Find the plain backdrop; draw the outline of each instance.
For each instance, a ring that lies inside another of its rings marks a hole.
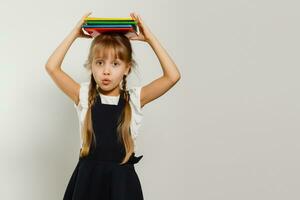
[[[78,160],[79,144],[79,126],[76,111],[71,100],[55,84],[45,70],[44,66],[49,56],[69,33],[85,12],[92,11],[91,17],[129,17],[130,12],[137,11],[176,63],[181,73],[181,80],[168,92],[145,106],[143,123],[140,129],[138,140],[137,155],[144,155],[143,159],[135,166],[142,184],[145,200],[180,200],[184,199],[233,200],[299,199],[300,162],[299,157],[300,110],[299,51],[300,38],[299,17],[299,2],[290,0],[285,1],[269,0],[228,0],[194,1],[190,0],[112,1],[73,0],[31,1],[1,0],[0,5],[1,26],[0,30],[1,126],[0,150],[1,154],[0,175],[0,200],[47,200],[62,199],[66,186]],[[130,85],[145,85],[163,74],[158,59],[148,44],[133,40],[134,56],[138,63],[138,71],[130,76]],[[62,69],[79,83],[89,80],[89,75],[83,67],[91,40],[87,39],[78,39],[72,45],[63,62]]]

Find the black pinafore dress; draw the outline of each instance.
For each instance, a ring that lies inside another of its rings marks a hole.
[[[125,100],[120,94],[118,105],[102,104],[100,95],[98,93],[95,103],[92,108],[91,113],[94,131],[96,138],[96,146],[94,146],[92,141],[89,155],[80,158],[71,176],[64,194],[63,200],[143,200],[143,194],[139,178],[135,170],[134,164],[138,163],[143,156],[143,155],[136,157],[134,152],[125,164],[119,165],[125,154],[125,150],[124,146],[117,138],[117,124],[118,118],[124,108]]]

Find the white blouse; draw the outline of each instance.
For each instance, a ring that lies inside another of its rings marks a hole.
[[[130,95],[130,98],[129,103],[131,107],[132,112],[131,125],[130,124],[131,133],[134,143],[134,148],[136,151],[136,138],[138,135],[138,131],[141,125],[141,123],[143,116],[143,108],[141,108],[140,102],[140,98],[141,86],[134,86],[136,87],[129,88],[128,91]],[[82,142],[83,144],[81,133],[81,128],[82,128],[85,117],[88,107],[88,96],[89,86],[90,82],[84,82],[80,84],[79,101],[78,105],[77,106],[74,102],[74,106],[76,109],[79,121],[80,144],[80,148],[82,148]],[[100,93],[102,103],[105,104],[117,105],[119,100],[120,96],[110,96],[104,95]]]

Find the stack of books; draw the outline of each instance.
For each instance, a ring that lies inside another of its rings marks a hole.
[[[85,22],[82,26],[83,30],[93,37],[94,37],[104,32],[120,32],[126,34],[126,33],[138,35],[139,31],[138,29],[137,22],[131,18],[101,18],[87,17],[86,19],[85,17]]]

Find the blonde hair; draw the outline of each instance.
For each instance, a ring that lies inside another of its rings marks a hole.
[[[91,71],[93,59],[96,53],[104,54],[104,58],[108,56],[108,50],[113,49],[115,57],[120,59],[128,64],[131,64],[128,75],[131,73],[131,68],[136,66],[136,62],[132,57],[133,51],[129,39],[122,33],[111,32],[109,33],[103,33],[94,38],[91,44],[89,51],[88,58],[84,65],[84,67]],[[126,154],[121,163],[120,164],[126,163],[134,151],[134,143],[131,134],[130,126],[131,120],[131,108],[129,102],[130,97],[129,93],[126,88],[127,84],[126,78],[125,74],[122,81],[122,86],[121,90],[120,99],[122,96],[125,100],[125,104],[124,108],[121,113],[120,117],[118,121],[118,125],[117,129],[118,139],[122,141],[124,145]],[[83,142],[82,147],[80,153],[80,157],[86,156],[89,154],[92,141],[94,141],[95,146],[95,134],[93,128],[91,116],[91,108],[94,104],[98,89],[97,84],[92,73],[91,74],[91,78],[88,95],[88,107],[82,128],[82,136]]]

